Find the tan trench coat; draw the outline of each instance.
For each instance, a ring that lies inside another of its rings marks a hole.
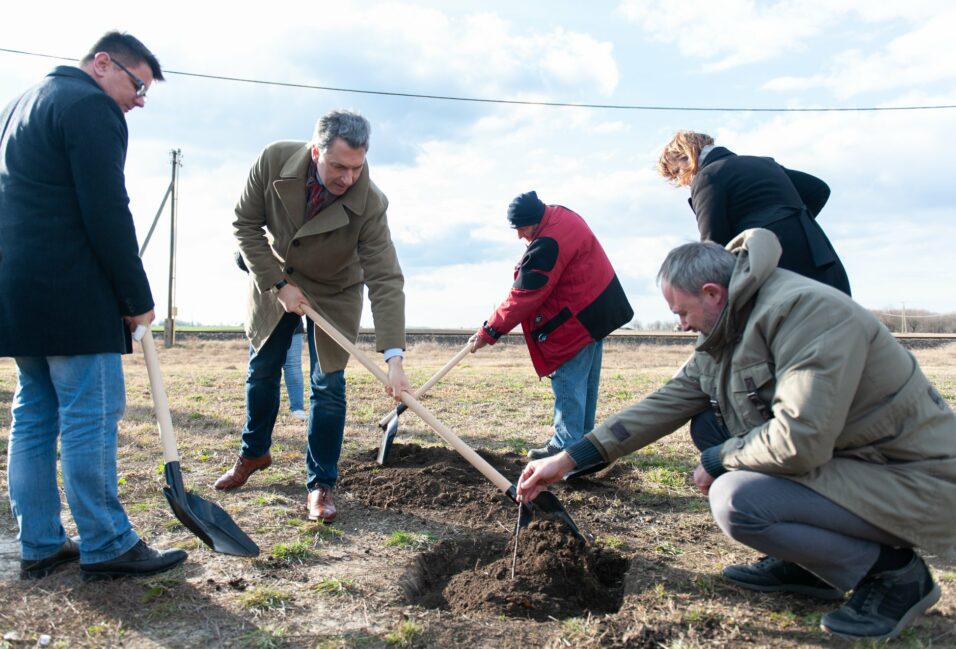
[[[587,436],[607,460],[618,458],[669,434],[716,399],[732,437],[720,447],[720,459],[727,470],[748,470],[785,477],[810,488],[880,528],[932,552],[953,553],[956,548],[956,415],[919,369],[915,360],[874,316],[838,291],[776,267],[781,248],[773,234],[765,230],[748,230],[727,246],[739,255],[729,289],[729,301],[711,335],[701,338],[695,353],[675,377],[648,398],[611,417]],[[756,386],[759,399],[773,415],[767,420],[749,394],[748,379]]]
[[[305,141],[281,141],[266,146],[251,170],[245,188],[235,210],[234,231],[250,274],[248,310],[246,332],[256,350],[265,343],[284,313],[276,297],[275,284],[284,279],[300,288],[316,309],[350,340],[356,340],[360,324],[364,286],[368,285],[378,349],[405,348],[403,277],[386,219],[387,199],[370,179],[367,163],[355,184],[308,222],[304,223],[306,195],[305,183],[311,154]],[[316,328],[316,343],[320,366],[324,372],[338,371],[346,366],[349,354]]]

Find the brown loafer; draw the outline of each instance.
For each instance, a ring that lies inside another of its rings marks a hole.
[[[332,487],[320,484],[317,488],[309,492],[308,497],[308,519],[314,521],[320,520],[326,523],[330,523],[335,519],[337,512],[332,495]]]
[[[241,487],[246,483],[250,475],[256,471],[267,468],[271,465],[271,454],[268,453],[263,456],[258,458],[247,458],[240,455],[232,469],[223,474],[214,484],[215,489],[220,490],[229,490]]]

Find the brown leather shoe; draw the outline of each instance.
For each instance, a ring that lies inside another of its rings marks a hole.
[[[220,490],[229,490],[241,487],[245,484],[251,474],[259,470],[267,468],[271,465],[271,454],[268,453],[260,458],[247,458],[240,455],[232,469],[223,474],[214,484],[215,489]]]
[[[330,523],[335,519],[337,512],[333,499],[332,494],[333,489],[327,485],[319,485],[316,489],[309,492],[308,497],[308,519],[314,521],[320,520],[326,523]]]

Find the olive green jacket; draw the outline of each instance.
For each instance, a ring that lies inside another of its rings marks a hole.
[[[403,276],[391,238],[386,218],[387,198],[370,179],[367,163],[354,185],[305,224],[306,180],[311,155],[306,142],[282,141],[267,145],[252,168],[235,212],[234,231],[250,274],[246,333],[257,350],[267,341],[285,311],[276,298],[275,284],[284,279],[300,288],[315,308],[352,342],[357,338],[361,317],[364,286],[368,286],[378,350],[405,347]],[[348,354],[316,327],[316,343],[320,366],[326,372],[341,370],[347,365]]]
[[[874,316],[839,291],[776,267],[781,247],[771,232],[758,229],[746,231],[727,245],[737,256],[727,304],[712,332],[700,338],[694,355],[671,380],[646,399],[614,415],[587,436],[606,460],[614,460],[671,433],[716,400],[731,436],[719,449],[720,462],[725,470],[747,470],[789,478],[808,487],[882,529],[935,553],[953,552],[956,547],[956,415],[922,373],[915,360]]]

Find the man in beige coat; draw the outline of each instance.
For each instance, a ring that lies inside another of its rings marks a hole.
[[[693,481],[708,498],[717,524],[728,536],[768,555],[753,565],[727,566],[723,576],[743,587],[764,592],[792,592],[839,600],[848,589],[854,594],[842,607],[823,616],[822,629],[848,638],[891,638],[936,602],[941,592],[914,546],[936,553],[953,553],[956,544],[956,415],[919,369],[916,362],[875,317],[839,291],[777,267],[781,247],[773,233],[757,229],[744,232],[724,249],[711,242],[687,244],[670,252],[659,273],[663,295],[685,329],[701,332],[696,352],[671,380],[644,400],[616,414],[562,454],[527,465],[518,484],[518,497],[529,499],[574,468],[616,459],[667,435],[707,408],[713,408],[714,443],[703,450]]]
[[[394,397],[411,388],[401,364],[405,345],[403,277],[386,219],[387,198],[370,179],[366,157],[371,129],[365,117],[346,111],[332,111],[318,120],[312,141],[279,141],[266,147],[253,167],[236,209],[235,233],[250,276],[247,330],[251,345],[247,383],[247,421],[242,433],[242,451],[233,468],[216,481],[216,489],[240,488],[252,473],[271,465],[271,435],[279,409],[281,368],[304,305],[309,303],[353,342],[358,336],[365,285],[369,290],[378,349],[384,353],[389,370],[387,391]],[[318,358],[312,374],[306,462],[309,519],[331,522],[337,514],[332,496],[344,432],[346,403],[344,370],[349,354],[318,329],[310,326]]]

